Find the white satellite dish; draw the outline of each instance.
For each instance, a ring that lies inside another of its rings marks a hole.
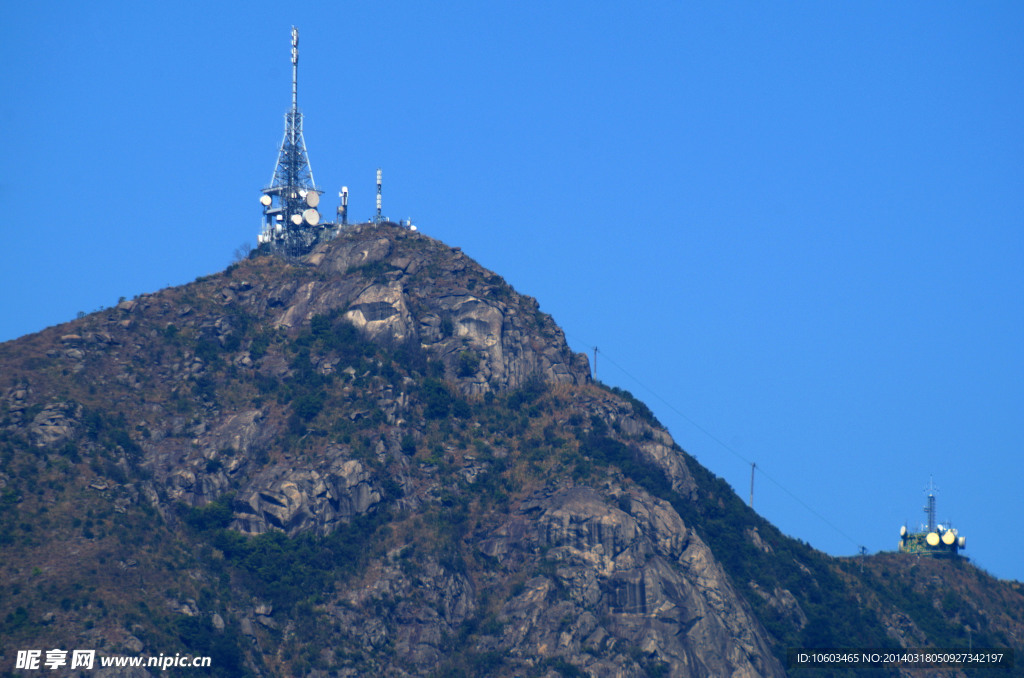
[[[935,532],[929,532],[926,537],[926,541],[928,545],[934,547],[939,545],[940,541],[940,536]]]
[[[264,206],[270,206],[272,201],[271,195],[264,194],[260,199],[260,203]]]
[[[955,543],[956,539],[956,535],[951,531],[946,531],[942,536],[942,542],[947,545],[951,546]]]
[[[308,224],[313,225],[318,225],[320,216],[317,210],[311,208],[303,211],[302,217]]]
[[[900,531],[900,536],[902,537],[906,535],[907,531],[907,530],[906,526],[901,526]]]
[[[320,197],[318,193],[314,191],[308,191],[305,196],[305,201],[309,207],[314,208],[318,206]]]
[[[303,219],[302,215],[297,214],[293,214],[291,217],[291,221],[295,226],[301,225]]]

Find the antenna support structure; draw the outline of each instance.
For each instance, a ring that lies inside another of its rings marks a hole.
[[[319,240],[327,225],[320,222],[320,214],[317,209],[323,192],[316,187],[303,135],[302,115],[297,104],[298,45],[299,34],[297,27],[292,27],[291,36],[292,89],[291,106],[285,116],[285,128],[274,172],[269,186],[263,189],[260,200],[263,210],[263,224],[258,239],[259,245],[291,255],[305,254]]]

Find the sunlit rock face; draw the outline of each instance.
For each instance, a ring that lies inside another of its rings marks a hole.
[[[323,273],[318,279],[274,294],[278,327],[298,327],[315,315],[343,308],[348,321],[376,340],[398,342],[415,341],[446,365],[446,377],[458,382],[461,390],[469,395],[518,387],[533,377],[556,383],[579,384],[589,380],[589,364],[585,355],[571,352],[561,331],[532,298],[517,294],[499,277],[479,266],[456,248],[450,248],[423,235],[392,226],[353,225],[334,241],[322,244],[300,261]]]

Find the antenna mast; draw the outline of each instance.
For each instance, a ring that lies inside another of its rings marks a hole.
[[[923,509],[928,517],[927,529],[929,533],[936,531],[936,525],[935,492],[938,488],[935,487],[933,483],[933,479],[930,477],[928,490],[927,503]]]
[[[288,254],[298,254],[308,249],[316,237],[313,227],[319,225],[320,215],[316,209],[322,192],[316,188],[304,140],[302,126],[302,115],[297,106],[298,30],[292,26],[291,38],[292,90],[291,107],[285,116],[285,129],[273,175],[269,187],[264,189],[260,201],[263,207],[263,229],[258,239],[260,243],[280,243]]]
[[[291,51],[292,71],[292,111],[297,113],[297,76],[298,54],[298,31],[296,27],[292,27],[291,35],[292,39],[291,43],[292,47]]]
[[[754,488],[754,477],[756,466],[756,462],[751,462],[751,475],[750,494],[750,498],[749,505],[752,509],[753,502]]]
[[[374,221],[378,224],[382,222],[382,171],[379,167],[376,172],[376,215]]]

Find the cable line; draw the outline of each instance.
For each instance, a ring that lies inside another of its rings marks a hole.
[[[602,356],[606,362],[614,366],[676,414],[681,417],[717,444],[748,465],[756,464],[745,457],[677,408],[611,358],[606,350],[601,350]],[[768,479],[777,487],[788,495],[805,509],[846,539],[858,549],[861,544],[801,499],[764,470],[763,466],[757,463],[756,467],[762,476]]]

